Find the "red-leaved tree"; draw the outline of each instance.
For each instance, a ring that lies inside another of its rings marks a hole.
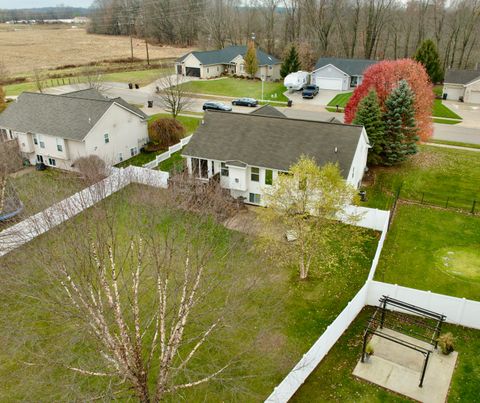
[[[394,88],[398,86],[399,81],[403,79],[407,81],[415,95],[415,119],[418,129],[418,133],[422,141],[426,140],[432,135],[433,129],[431,116],[434,98],[433,89],[427,73],[424,67],[419,63],[411,59],[401,59],[392,61],[384,61],[374,64],[366,70],[361,85],[356,88],[345,109],[345,123],[351,123],[355,117],[359,102],[367,95],[372,88],[376,91],[380,104],[383,110],[386,98]]]

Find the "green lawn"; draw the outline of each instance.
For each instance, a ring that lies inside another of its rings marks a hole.
[[[400,166],[388,168],[374,168],[375,184],[367,187],[367,196],[369,200],[365,205],[378,208],[390,208],[392,197],[401,186],[400,198],[421,201],[442,207],[448,206],[470,211],[474,200],[480,200],[480,153],[472,151],[443,148],[421,145],[418,154]]]
[[[23,215],[28,216],[43,210],[53,204],[75,193],[83,188],[84,184],[75,173],[62,171],[58,169],[50,168],[44,171],[37,171],[30,167],[15,174],[11,177],[10,181],[18,196],[23,203],[25,207]]]
[[[446,118],[456,119],[460,120],[463,118],[457,114],[453,111],[443,104],[441,99],[435,99],[434,102],[432,115],[435,117]]]
[[[444,124],[454,125],[459,123],[462,121],[458,120],[454,120],[439,118],[433,118],[433,122],[435,123]]]
[[[411,402],[411,400],[359,379],[351,375],[360,357],[362,346],[362,337],[365,326],[373,310],[372,308],[365,308],[357,317],[295,395],[291,401],[292,403],[323,402],[387,403]],[[480,394],[480,331],[452,325],[446,323],[442,329],[446,332],[452,332],[456,339],[455,348],[459,354],[449,393],[448,402],[472,402],[477,401]]]
[[[442,103],[442,100],[435,98],[433,107],[432,116],[439,118],[445,118],[456,119],[461,120],[462,118]],[[353,93],[352,91],[347,93],[337,94],[328,104],[326,109],[335,113],[336,109],[336,105],[338,105],[341,111],[346,106]],[[440,119],[436,119],[435,122],[440,123],[454,124],[459,122],[453,122]]]
[[[405,205],[401,204],[398,208],[384,246],[375,279],[418,289],[429,290],[433,292],[471,299],[480,300],[480,256],[478,252],[480,245],[480,217],[449,211],[434,209],[416,205]]]
[[[480,144],[476,144],[468,143],[453,141],[443,140],[429,139],[428,142],[431,143],[449,145],[461,147],[470,148],[480,149]]]
[[[349,100],[353,93],[354,92],[349,92],[345,93],[337,94],[327,105],[334,108],[331,110],[332,108],[327,108],[328,110],[335,111],[336,111],[336,106],[338,105],[341,111],[346,106]]]
[[[221,79],[193,81],[182,84],[185,88],[187,90],[193,93],[227,96],[230,97],[252,97],[260,100],[262,96],[262,84],[260,80],[255,80],[228,78],[223,78]],[[287,90],[282,83],[264,82],[264,99],[274,101],[287,102],[289,99],[282,94]],[[271,97],[275,94],[276,98]]]
[[[184,391],[166,401],[263,401],[344,307],[365,281],[377,243],[376,238],[368,232],[362,245],[366,256],[354,256],[354,264],[347,270],[342,266],[324,273],[318,268],[313,268],[311,279],[300,282],[293,268],[269,264],[264,259],[263,254],[253,247],[254,239],[212,223],[205,230],[205,238],[215,246],[212,265],[208,267],[209,273],[220,276],[222,286],[207,294],[206,304],[229,293],[231,309],[225,319],[230,326],[212,336],[211,340],[192,363],[192,371],[208,371],[207,366],[223,363],[234,354],[242,353],[240,359],[225,373],[220,382],[211,382]],[[111,204],[110,212],[115,213],[114,230],[127,242],[132,235],[148,238],[149,234],[157,233],[161,236],[182,223],[196,221],[195,216],[172,209],[162,208],[161,195],[165,190],[136,186],[130,186],[70,221],[38,238],[0,260],[5,276],[0,285],[0,396],[0,401],[17,401],[28,400],[34,395],[36,401],[53,401],[92,400],[110,390],[109,385],[122,384],[121,380],[92,377],[86,377],[68,370],[66,366],[88,366],[95,369],[100,360],[99,354],[86,336],[85,325],[70,315],[56,315],[51,308],[68,304],[60,283],[47,277],[48,265],[38,258],[36,251],[47,250],[51,260],[58,253],[64,255],[71,248],[79,248],[85,235],[84,220],[88,218],[103,226],[100,207],[107,202]],[[217,260],[229,239],[236,239],[236,247],[227,270]],[[345,242],[349,242],[348,233],[361,229],[343,226],[338,229],[346,231]],[[78,242],[65,246],[63,241],[76,236]],[[108,394],[113,398],[129,401],[127,393],[119,396]],[[148,293],[144,293],[141,298],[148,298]]]
[[[156,79],[169,70],[170,69],[160,69],[138,70],[119,72],[107,73],[102,75],[102,81],[109,82],[137,83],[142,86],[148,84]],[[25,91],[37,91],[36,84],[32,81],[8,85],[4,87],[7,96],[11,96],[18,95]],[[44,81],[45,87],[49,87],[61,85],[69,85],[69,77],[56,79],[48,79]],[[70,81],[72,84],[77,83],[78,79],[81,83],[85,79],[81,77],[70,77]]]
[[[175,171],[180,170],[183,166],[183,159],[181,155],[183,149],[181,150],[176,152],[172,154],[170,158],[164,161],[162,161],[156,169],[167,172]]]
[[[138,166],[142,166],[147,163],[154,160],[156,156],[166,151],[167,150],[160,150],[156,152],[141,152],[137,155],[116,165],[118,167],[126,167],[131,165]],[[177,120],[181,122],[186,129],[185,137],[193,133],[201,122],[201,118],[192,117],[186,116],[177,116]],[[170,118],[172,115],[165,113],[158,113],[160,114],[151,115],[148,120],[149,124],[156,120],[160,118]]]

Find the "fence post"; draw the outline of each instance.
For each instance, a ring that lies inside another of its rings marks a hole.
[[[475,214],[475,212],[476,200],[473,200],[472,208],[471,210],[471,214]]]

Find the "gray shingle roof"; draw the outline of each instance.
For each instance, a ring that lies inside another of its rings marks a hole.
[[[318,59],[318,60],[314,68],[316,70],[329,64],[331,64],[351,76],[357,75],[362,75],[366,69],[372,65],[378,62],[374,60],[358,59],[347,59],[328,57]]]
[[[445,76],[444,83],[463,84],[467,84],[477,79],[480,79],[480,70],[460,70],[448,69]]]
[[[204,118],[204,124],[200,125],[182,154],[186,156],[225,161],[240,161],[249,165],[286,171],[304,154],[313,157],[320,166],[329,162],[338,163],[344,178],[348,175],[362,131],[361,126],[273,117],[227,112],[207,111]]]
[[[266,104],[255,110],[249,113],[252,115],[268,116],[273,117],[286,117],[286,115],[285,115],[277,109],[268,104]]]
[[[183,56],[176,61],[181,63],[188,55],[193,54],[203,65],[222,64],[229,64],[233,59],[239,55],[244,56],[247,50],[247,46],[229,46],[220,50],[204,51],[194,51]],[[257,59],[259,65],[271,65],[280,64],[281,61],[257,48]]]
[[[71,94],[57,95],[25,92],[0,115],[0,127],[8,128],[18,132],[45,134],[73,140],[83,140],[93,127],[110,107],[114,102],[143,118],[148,117],[143,112],[127,103],[122,98],[107,99],[95,90],[86,90],[84,91],[77,91]]]

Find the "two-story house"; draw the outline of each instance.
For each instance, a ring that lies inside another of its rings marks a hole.
[[[202,78],[209,78],[218,77],[224,74],[243,76],[248,75],[245,69],[244,57],[247,51],[247,46],[229,46],[219,50],[203,51],[193,51],[183,56],[176,61],[176,73],[182,75]],[[255,76],[264,80],[276,80],[281,78],[280,73],[281,61],[257,48],[256,52],[259,68]]]
[[[18,140],[21,154],[33,164],[40,162],[49,166],[72,170],[76,159],[90,155],[96,155],[110,165],[114,165],[139,153],[140,148],[148,141],[147,115],[137,108],[129,104],[120,98],[108,99],[92,88],[61,95],[23,92],[0,116],[0,131],[4,137]]]
[[[330,162],[338,165],[346,181],[355,187],[359,187],[365,171],[369,144],[365,129],[361,126],[332,122],[325,122],[295,119],[275,115],[266,109],[260,113],[251,114],[211,111],[207,111],[203,121],[182,153],[186,159],[188,171],[200,180],[207,181],[218,174],[221,186],[230,190],[232,196],[236,198],[242,197],[249,203],[257,205],[265,205],[262,197],[265,187],[272,185],[279,174],[288,172],[290,167],[297,162],[302,154],[314,158],[317,164],[321,166]]]

